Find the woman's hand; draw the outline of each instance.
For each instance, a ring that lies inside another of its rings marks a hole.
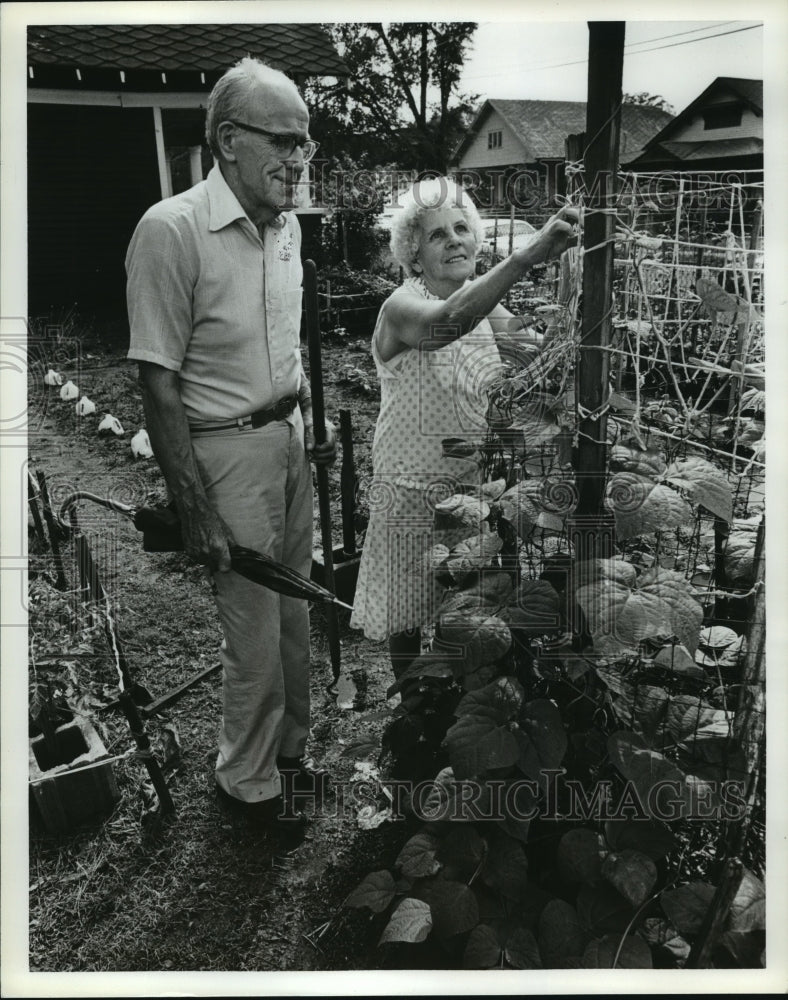
[[[533,240],[523,249],[515,252],[512,256],[517,256],[526,268],[559,257],[568,247],[577,245],[577,236],[574,227],[580,223],[579,209],[569,206],[565,206],[548,220],[542,229],[538,231]]]

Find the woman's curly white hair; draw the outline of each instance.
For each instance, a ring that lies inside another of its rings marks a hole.
[[[393,256],[409,276],[419,273],[413,267],[422,233],[422,219],[427,210],[447,206],[461,210],[474,237],[477,251],[481,245],[484,236],[482,223],[468,191],[447,176],[418,181],[402,196],[401,207],[393,214],[390,246]]]

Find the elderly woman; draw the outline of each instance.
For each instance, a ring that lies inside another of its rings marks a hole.
[[[482,276],[473,278],[483,228],[468,192],[446,177],[417,182],[404,198],[403,208],[394,215],[391,240],[392,253],[409,276],[382,306],[372,338],[372,351],[381,385],[381,407],[372,448],[373,476],[370,492],[370,519],[363,551],[351,624],[376,641],[387,638],[395,677],[399,677],[421,650],[421,627],[433,621],[440,593],[425,559],[432,543],[433,504],[465,484],[479,483],[479,469],[473,460],[444,454],[443,439],[481,440],[486,430],[487,390],[502,368],[494,334],[522,325],[499,301],[534,265],[559,255],[570,244],[577,211],[566,208],[550,219],[526,247],[519,249]]]

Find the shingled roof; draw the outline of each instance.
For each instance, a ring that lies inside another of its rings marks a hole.
[[[452,159],[457,163],[490,111],[498,111],[524,146],[524,162],[534,162],[544,159],[563,159],[565,154],[565,140],[568,135],[584,132],[586,125],[586,102],[523,100],[489,99],[481,107],[468,133],[460,143]],[[657,108],[628,104],[622,106],[620,153],[629,156],[635,155],[658,132],[672,119],[671,115]]]
[[[190,24],[104,25],[31,25],[28,30],[28,62],[31,67],[45,69],[151,71],[158,73],[203,73],[214,78],[241,58],[250,54],[291,75],[345,77],[349,71],[319,24]]]
[[[648,144],[650,146],[664,143],[701,109],[706,105],[710,96],[722,93],[739,100],[749,107],[760,117],[763,113],[763,81],[756,79],[717,77],[705,90],[673,119],[652,136]]]

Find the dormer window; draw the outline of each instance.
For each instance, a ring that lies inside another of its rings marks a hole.
[[[703,112],[704,130],[710,130],[736,127],[741,124],[742,114],[742,105],[738,103],[729,103],[708,107]]]
[[[488,132],[488,149],[494,149],[502,147],[502,130],[497,130]]]

